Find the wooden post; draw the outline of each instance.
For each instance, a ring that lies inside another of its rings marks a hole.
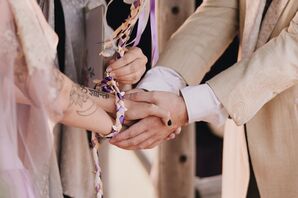
[[[181,135],[174,140],[163,144],[159,148],[158,178],[158,198],[194,198],[195,186],[194,188],[195,172],[195,128],[193,124],[183,129]],[[193,13],[195,6],[194,0],[158,0],[157,8],[158,20],[159,42],[160,49],[162,51],[171,35],[178,29],[189,15]]]

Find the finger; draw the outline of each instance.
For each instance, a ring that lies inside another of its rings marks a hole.
[[[116,60],[115,59],[111,59],[108,61],[109,65],[113,64]]]
[[[147,59],[139,48],[130,48],[129,51],[127,51],[123,57],[115,61],[115,62],[108,66],[107,71],[110,72],[117,69],[129,64],[133,62],[138,59],[143,60],[143,61],[146,65]]]
[[[154,103],[154,105],[157,101],[156,99],[155,92],[153,91],[151,92],[138,92],[130,94],[126,94],[125,97],[127,99],[137,102],[141,102]]]
[[[133,62],[126,65],[123,65],[123,66],[117,69],[112,70],[112,72],[110,72],[110,76],[114,77],[112,78],[117,78],[117,79],[121,78],[123,79],[124,77],[124,80],[126,76],[132,74],[137,73],[137,72],[139,68],[138,69],[139,64],[138,66],[135,62]]]
[[[134,72],[136,73],[132,73],[125,76],[119,77],[115,76],[117,77],[113,77],[120,83],[127,84],[132,84],[137,83],[140,79],[142,77],[143,73],[139,72]],[[114,76],[112,75],[111,75],[112,77]]]
[[[127,128],[138,122],[138,120],[129,120],[125,119],[124,122],[123,126],[126,126]],[[124,130],[123,129],[123,131],[124,131]]]
[[[145,92],[145,90],[144,89],[136,88],[137,89],[132,89],[126,92],[126,94],[130,94],[140,92]]]
[[[162,139],[160,138],[151,138],[149,139],[148,139],[140,144],[138,147],[138,148],[143,149],[151,149],[158,145],[162,142]]]
[[[182,129],[180,126],[179,129],[178,127],[174,133],[177,135],[179,135],[181,133]]]
[[[170,140],[175,139],[176,136],[175,133],[171,133],[167,138],[166,140]]]
[[[122,79],[131,74],[137,74],[138,76],[142,76],[146,70],[146,63],[143,61],[139,59],[136,59],[134,62],[130,63],[112,71],[110,74],[113,77],[118,79]]]
[[[168,122],[170,118],[170,113],[167,111],[153,104],[145,103],[138,103],[132,102],[128,100],[126,100],[123,102],[127,105],[126,106],[128,109],[125,114],[127,119],[130,120],[136,120],[145,118],[151,116],[153,116],[161,118]]]
[[[130,53],[135,54],[133,55],[139,59],[144,59],[146,64],[147,62],[148,61],[146,56],[144,54],[142,50],[143,49],[141,49],[137,47],[132,47],[131,49],[130,47],[127,53]]]
[[[137,83],[139,81],[135,82],[130,80],[120,81],[116,79],[120,84],[125,85],[132,85]]]
[[[160,140],[162,141],[158,141],[153,144],[149,146],[148,145],[148,149],[152,149],[160,145],[161,145],[161,143],[165,140]]]
[[[139,148],[141,147],[137,146],[148,139],[153,138],[150,136],[154,135],[149,131],[145,131],[143,132],[135,137],[134,137],[130,139],[118,142],[113,145],[115,145],[121,148],[123,148],[128,150],[132,150],[141,149]]]
[[[159,117],[163,123],[167,126],[171,126],[172,124],[170,112],[158,107],[158,106],[153,104],[143,103],[139,108],[135,108],[135,110],[129,111],[127,113],[127,117],[131,119],[140,119],[145,118],[151,116]],[[137,107],[136,105],[135,107]]]
[[[112,71],[122,67],[129,64],[133,62],[136,58],[132,53],[126,53],[122,58],[118,59],[107,67],[107,71],[109,72],[113,72]]]
[[[118,142],[130,139],[140,134],[148,128],[151,126],[147,126],[147,124],[141,120],[141,121],[133,125],[127,129],[117,135],[110,140],[110,143],[115,144],[117,142]]]
[[[158,107],[157,105],[149,104],[151,108],[150,107],[149,113],[147,117],[150,116],[155,116],[161,118],[162,122],[167,126],[172,126],[172,123],[171,116],[170,112],[167,111],[163,109]]]

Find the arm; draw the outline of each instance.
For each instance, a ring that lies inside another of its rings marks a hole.
[[[237,34],[239,21],[238,20],[238,0],[206,0],[196,11],[193,15],[189,17],[186,21],[173,36],[172,36],[162,54],[157,64],[171,68],[179,73],[189,85],[196,85],[201,81],[203,77],[210,69],[213,64],[221,55]]]
[[[108,134],[111,130],[112,125],[115,121],[105,112],[115,114],[114,96],[103,92],[78,85],[74,83],[66,76],[56,69],[54,69],[53,74],[55,81],[55,87],[61,87],[57,88],[59,92],[53,103],[47,105],[55,106],[63,112],[62,115],[58,115],[54,112],[51,112],[52,108],[48,108],[49,113],[54,121],[63,123],[70,126],[82,128],[94,131],[103,134]],[[130,101],[126,100],[125,105],[129,110],[126,114],[126,119],[131,120],[140,119],[151,115],[161,117],[164,123],[168,123],[170,116],[168,112],[159,108],[155,105]],[[17,86],[15,86],[17,101],[19,103],[32,105],[34,103],[24,96]],[[44,102],[49,99],[44,98]]]
[[[115,111],[114,99],[100,93],[96,93],[88,89],[77,85],[57,70],[54,66],[54,61],[56,53],[57,36],[49,26],[45,20],[37,4],[33,4],[33,8],[25,3],[11,3],[12,13],[10,13],[10,9],[5,10],[8,12],[0,13],[5,16],[0,21],[0,38],[9,41],[9,48],[2,54],[5,61],[8,58],[15,59],[12,64],[15,63],[15,82],[16,92],[20,91],[21,93],[16,93],[18,102],[33,105],[35,108],[45,110],[53,120],[58,121],[74,126],[92,130],[105,134],[110,132],[113,121],[104,110],[107,108],[111,111]],[[127,119],[140,119],[142,116],[155,115],[169,118],[169,114],[152,105],[143,103],[139,103],[139,108],[132,109],[128,101],[127,107],[133,110],[128,113]],[[138,53],[138,57],[142,57],[141,53]],[[24,15],[29,16],[24,19]],[[124,65],[124,67],[129,66],[131,65]],[[14,65],[6,65],[12,67]],[[13,28],[16,27],[17,31]],[[6,33],[11,32],[11,34]]]
[[[113,101],[109,99],[109,95],[104,93],[98,92],[95,95],[98,97],[93,96],[94,91],[93,92],[89,91],[87,87],[81,87],[73,82],[67,77],[55,68],[52,73],[53,79],[51,80],[55,82],[54,86],[58,91],[57,96],[53,99],[49,99],[50,95],[45,95],[41,96],[44,104],[51,119],[56,122],[60,122],[74,127],[82,128],[90,130],[95,131],[103,135],[110,133],[112,125],[114,121],[102,108],[103,104],[107,105],[111,110],[113,107]],[[39,106],[36,103],[36,99],[29,99],[32,97],[25,94],[24,95],[19,86],[19,82],[14,86],[16,98],[16,102],[20,104],[32,105],[33,106]]]
[[[187,87],[181,90],[183,97],[172,93],[156,91],[150,92],[136,92],[125,96],[135,101],[152,103],[171,112],[172,118],[172,126],[167,128],[162,125],[156,118],[152,117],[146,118],[131,127],[111,140],[111,143],[119,147],[126,149],[138,149],[151,148],[159,144],[167,138],[176,129],[190,122],[199,121],[206,121],[217,125],[221,125],[227,120],[227,114],[222,106],[208,85],[204,84],[202,85]],[[171,103],[167,102],[171,100]]]
[[[220,56],[233,39],[237,33],[238,27],[238,1],[234,0],[218,0],[210,1],[206,0],[203,4],[184,24],[171,38],[157,65],[167,66],[169,69],[162,67],[155,68],[148,72],[138,87],[150,90],[156,90],[169,91],[178,94],[180,89],[186,86],[186,84],[197,85],[213,64]],[[187,107],[189,109],[195,107],[188,107],[193,104],[187,104],[188,100],[183,100],[182,97],[163,94],[165,96],[158,98],[161,100],[174,100],[178,102],[177,106],[180,110],[171,108],[173,117],[173,129],[165,129],[152,118],[147,118],[138,123],[111,141],[114,144],[120,147],[128,149],[146,148],[150,148],[160,143],[162,138],[167,136],[178,127],[186,123],[180,118],[185,116]],[[223,108],[216,108],[219,106],[216,98],[214,101],[217,116],[220,120],[224,120],[226,116],[225,111],[219,112]],[[191,120],[198,120],[210,113],[210,115],[215,112],[210,112],[202,115],[190,115],[188,111],[188,116]],[[211,22],[216,25],[208,26]],[[200,107],[195,106],[196,110]],[[160,133],[161,130],[165,133]],[[156,102],[160,105],[162,103]],[[220,35],[216,35],[220,32]],[[134,136],[134,138],[128,138]]]
[[[186,86],[186,84],[193,85],[197,85],[215,62],[221,55],[237,34],[238,28],[238,1],[234,0],[206,0],[196,11],[193,15],[189,17],[176,33],[172,36],[162,54],[161,55],[156,67],[147,72],[145,76],[138,86],[140,88],[144,88],[150,90],[170,91],[178,94],[180,89]],[[152,82],[157,81],[158,83]]]
[[[236,35],[238,31],[238,0],[206,0],[196,11],[193,15],[189,17],[176,33],[172,36],[162,54],[161,55],[156,67],[147,72],[145,76],[138,86],[140,88],[151,90],[170,91],[178,94],[180,89],[186,86],[186,84],[192,85],[196,85],[200,83],[203,77],[214,63],[221,55]]]
[[[288,28],[281,32],[281,34],[256,51],[250,58],[244,59],[230,68],[211,79],[208,83],[235,122],[239,125],[243,124],[250,120],[257,112],[261,107],[277,95],[292,86],[297,84],[298,80],[298,14],[296,14]]]

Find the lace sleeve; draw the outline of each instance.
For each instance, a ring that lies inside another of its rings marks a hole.
[[[48,124],[49,117],[48,113],[48,109],[60,113],[56,105],[50,105],[52,101],[58,93],[59,86],[55,83],[51,83],[54,65],[56,39],[54,33],[47,33],[49,30],[39,16],[38,12],[34,10],[36,6],[32,0],[1,0],[0,3],[0,189],[1,195],[8,198],[21,197],[33,198],[34,197],[49,197],[48,185],[49,167],[53,146],[52,134]],[[29,98],[33,105],[16,104],[16,87],[20,90],[25,97]]]

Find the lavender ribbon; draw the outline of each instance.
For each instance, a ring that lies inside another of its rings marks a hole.
[[[149,14],[146,9],[143,9],[139,17],[137,33],[135,40],[134,38],[134,43],[133,45],[134,47],[138,45],[140,42],[142,35],[146,28],[147,23],[149,18],[147,14]],[[137,2],[136,0],[135,2]],[[146,5],[145,6],[146,8]]]
[[[151,55],[152,63],[153,67],[156,63],[159,57],[158,40],[157,30],[156,13],[155,0],[150,0],[150,18],[151,34],[151,38],[152,50]],[[147,19],[145,9],[144,9],[140,15],[139,17],[138,26],[136,37],[133,46],[137,46],[139,43],[142,35],[146,27],[147,23]]]
[[[156,11],[155,0],[150,0],[150,15],[151,35],[152,51],[152,55],[151,53],[152,59],[152,65],[155,66],[159,57],[158,40],[157,26],[156,17]]]
[[[142,35],[146,27],[147,22],[146,19],[147,19],[145,10],[143,10],[140,15],[139,17],[138,24],[137,32],[136,37],[134,41],[134,45],[133,45],[134,47],[138,45],[140,41]]]

